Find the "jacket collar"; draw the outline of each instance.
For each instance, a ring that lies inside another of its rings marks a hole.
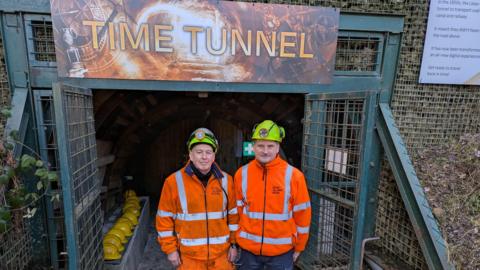
[[[268,163],[264,164],[260,163],[256,158],[254,161],[254,163],[258,166],[264,168],[272,168],[279,165],[283,163],[285,161],[280,157],[281,156],[277,154],[276,158],[271,161]]]
[[[216,163],[213,163],[211,167],[211,171],[213,176],[216,178],[221,179],[223,178],[223,174],[219,167]],[[192,167],[193,165],[191,161],[189,161],[185,167],[184,172],[191,177],[195,174],[194,173]]]

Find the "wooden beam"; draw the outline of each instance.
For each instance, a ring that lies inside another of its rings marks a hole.
[[[107,165],[113,163],[113,162],[115,159],[115,155],[106,155],[108,156],[103,156],[99,158],[98,157],[97,163],[97,167],[99,167],[99,168]]]

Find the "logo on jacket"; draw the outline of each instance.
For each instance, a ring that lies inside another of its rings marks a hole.
[[[211,190],[211,195],[217,195],[221,194],[222,191],[221,188],[217,187],[212,187]]]
[[[283,192],[283,188],[280,186],[273,186],[272,189],[272,193],[275,194],[279,194]]]

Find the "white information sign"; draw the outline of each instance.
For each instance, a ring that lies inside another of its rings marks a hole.
[[[430,9],[420,74],[420,83],[457,84],[480,85],[480,0],[430,0]]]

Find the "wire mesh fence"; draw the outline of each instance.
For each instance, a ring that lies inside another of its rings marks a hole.
[[[0,269],[5,270],[19,270],[28,269],[31,261],[31,235],[28,220],[20,218],[21,219],[16,219],[17,221],[14,226],[12,226],[6,231],[0,234]],[[22,215],[23,213],[18,212],[14,214]]]
[[[392,258],[392,260],[396,260],[413,269],[419,270],[428,269],[417,239],[400,194],[397,187],[390,168],[385,161],[382,166],[383,168],[381,175],[378,193],[378,207],[376,219],[376,235],[380,237],[379,242],[374,244],[382,247],[374,251],[380,255],[387,256]]]

